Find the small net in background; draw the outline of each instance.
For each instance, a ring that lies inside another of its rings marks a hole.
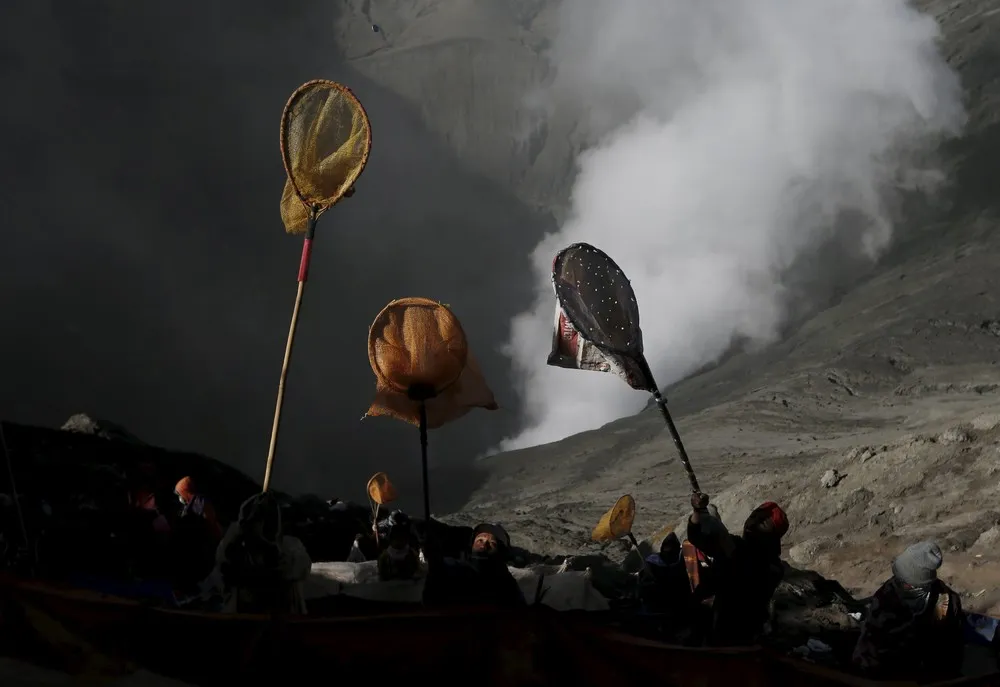
[[[588,244],[578,242],[561,251],[554,260],[552,277],[554,290],[563,310],[575,329],[586,339],[605,351],[630,356],[642,355],[643,348],[637,301],[628,278],[613,260],[602,251]]]
[[[385,472],[377,472],[369,481],[367,487],[369,496],[373,502],[381,506],[392,502],[397,499],[397,493],[395,488],[389,479]]]
[[[310,208],[314,208],[318,216],[334,204],[349,191],[365,167],[370,152],[371,136],[370,122],[362,105],[349,89],[332,81],[317,80],[305,84],[294,92],[283,111],[281,133],[281,152],[288,178],[281,202],[281,213],[288,233],[298,233],[304,230],[302,213],[307,225]],[[294,206],[297,200],[301,210]]]
[[[592,540],[600,542],[614,540],[626,535],[630,532],[635,517],[635,501],[631,495],[622,495],[610,510],[606,512],[592,532]]]
[[[495,400],[476,362],[469,352],[464,331],[455,315],[443,305],[427,298],[407,298],[394,301],[385,307],[372,324],[369,333],[369,360],[376,377],[376,398],[366,415],[372,416],[387,415],[418,426],[420,402],[409,397],[407,392],[414,387],[423,387],[436,395],[425,401],[428,427],[435,428],[464,415],[473,407],[496,409]]]

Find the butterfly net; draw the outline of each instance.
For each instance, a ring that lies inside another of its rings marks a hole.
[[[620,497],[613,507],[604,514],[592,533],[592,539],[596,541],[606,541],[619,538],[630,533],[635,514],[635,502],[631,494]]]
[[[643,349],[637,301],[629,281],[624,273],[612,259],[602,251],[586,243],[576,243],[561,251],[554,260],[552,278],[554,289],[560,305],[574,328],[587,340],[604,351],[634,357],[642,354]]]
[[[468,350],[466,337],[459,321],[447,307],[430,299],[422,298],[407,298],[391,302],[375,319],[369,331],[369,360],[376,377],[376,398],[367,412],[368,416],[388,416],[418,425],[422,406],[428,428],[435,428],[461,417],[475,407],[493,410],[498,407],[475,359]],[[409,391],[419,388],[422,392],[420,398],[410,396]]]
[[[349,89],[335,82],[319,80],[306,83],[294,92],[285,107],[281,127],[281,152],[288,178],[281,199],[281,215],[288,233],[302,233],[308,225],[311,209],[318,215],[330,207],[349,191],[365,167],[370,152],[371,136],[370,122],[362,105]]]
[[[372,501],[379,505],[385,505],[396,500],[397,494],[395,487],[384,472],[377,472],[369,481],[367,486],[368,494]]]
[[[465,334],[458,320],[449,309],[434,301],[422,298],[407,298],[394,301],[385,307],[371,326],[369,336],[369,361],[380,385],[405,394],[413,386],[425,387],[439,393],[456,381],[465,367],[468,352]]]

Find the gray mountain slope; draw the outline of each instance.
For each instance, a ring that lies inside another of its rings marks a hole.
[[[946,538],[951,549],[945,571],[959,575],[962,588],[988,587],[982,563],[995,555],[974,543],[994,526],[1000,455],[994,427],[1000,412],[1000,242],[996,235],[1000,165],[1000,1],[954,2],[921,0],[917,5],[937,18],[943,29],[943,53],[962,76],[970,119],[963,139],[941,150],[953,185],[932,204],[912,199],[904,210],[909,221],[893,250],[873,269],[840,276],[836,300],[812,303],[814,313],[797,321],[783,342],[764,351],[739,353],[666,391],[704,490],[713,494],[729,525],[737,528],[755,503],[767,497],[787,504],[793,524],[787,543],[799,561],[865,589],[885,576],[890,555],[917,536]],[[528,201],[558,214],[572,182],[574,154],[588,141],[579,123],[554,117],[539,131],[525,95],[545,74],[544,51],[552,36],[554,3],[449,0],[396,3],[352,0],[338,26],[338,41],[354,68],[413,102],[428,126],[440,133],[461,158]],[[650,410],[559,442],[491,457],[482,463],[490,476],[455,520],[497,519],[507,522],[520,545],[546,551],[596,550],[588,531],[620,493],[631,492],[639,503],[636,532],[647,537],[684,516],[687,484],[658,413]],[[819,479],[829,469],[839,470],[835,487],[822,487]],[[992,592],[981,595],[980,606],[1000,601]]]

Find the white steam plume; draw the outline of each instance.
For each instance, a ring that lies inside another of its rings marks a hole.
[[[548,92],[557,107],[578,106],[598,143],[579,157],[570,213],[559,232],[544,239],[534,253],[538,299],[533,309],[514,318],[509,348],[526,406],[527,428],[500,448],[512,449],[556,440],[638,410],[649,398],[611,375],[546,367],[555,304],[549,280],[552,257],[560,248],[584,240],[608,252],[631,279],[639,301],[647,357],[660,385],[666,385],[719,358],[739,337],[761,344],[775,339],[787,314],[789,294],[781,279],[797,258],[831,240],[873,260],[888,244],[893,226],[884,204],[886,189],[916,171],[907,162],[942,136],[957,134],[964,122],[959,81],[937,52],[938,26],[903,0],[563,0],[552,57],[557,76]],[[844,214],[863,218],[862,231],[841,229]]]

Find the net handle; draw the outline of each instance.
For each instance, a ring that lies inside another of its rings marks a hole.
[[[313,210],[319,215],[340,200],[353,185],[364,170],[370,155],[372,137],[370,121],[367,112],[359,100],[348,87],[330,80],[317,79],[306,82],[294,91],[286,103],[282,112],[279,136],[280,151],[283,165],[294,192],[307,209]],[[335,197],[313,207],[305,200],[293,174],[290,156],[287,149],[287,132],[293,106],[306,92],[317,86],[325,86],[338,91],[351,102],[354,109],[362,115],[366,123],[366,143],[361,161],[340,187],[346,190]]]

